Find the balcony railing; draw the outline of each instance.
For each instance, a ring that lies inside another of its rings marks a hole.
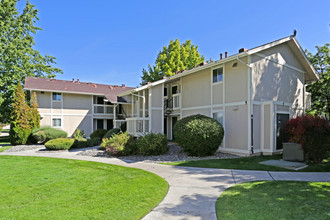
[[[94,104],[93,106],[94,110],[94,114],[113,114],[113,106],[108,105]]]
[[[126,119],[127,123],[127,132],[132,135],[136,136],[140,136],[144,134],[149,132],[149,119],[147,118],[128,118]]]

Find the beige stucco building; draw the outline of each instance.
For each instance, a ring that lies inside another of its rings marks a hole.
[[[77,128],[84,131],[87,137],[96,129],[105,129],[109,130],[113,128],[119,128],[121,124],[125,122],[126,117],[129,117],[126,113],[129,104],[125,99],[117,97],[117,94],[134,89],[131,87],[125,87],[125,85],[117,86],[79,82],[79,80],[66,81],[62,80],[27,77],[25,78],[25,90],[32,92],[36,92],[39,107],[38,109],[41,116],[40,126],[49,126],[61,129],[67,132],[70,137]]]
[[[194,114],[202,114],[216,119],[223,125],[225,132],[223,143],[219,147],[220,151],[247,155],[255,153],[273,154],[281,149],[283,129],[284,124],[288,119],[303,113],[310,104],[310,94],[306,93],[305,86],[306,82],[317,80],[317,75],[294,36],[290,36],[249,50],[243,48],[236,54],[222,58],[214,62],[204,63],[193,69],[181,72],[170,77],[136,88],[130,88],[123,86],[115,86],[81,82],[26,77],[25,90],[37,93],[39,111],[42,117],[41,124],[63,129],[71,136],[76,128],[83,130],[88,137],[94,130],[101,128],[108,129],[119,126],[126,120],[128,133],[139,136],[149,132],[166,134],[169,139],[174,139],[172,130],[175,123],[182,118]]]
[[[283,126],[288,119],[303,113],[310,104],[310,94],[306,93],[305,86],[306,82],[317,80],[317,76],[299,44],[294,36],[290,36],[249,50],[241,48],[237,54],[227,57],[227,52],[225,58],[206,64],[202,64],[196,68],[176,74],[170,77],[130,90],[119,95],[127,100],[132,100],[128,110],[130,115],[127,119],[127,129],[130,134],[138,136],[148,132],[163,133],[167,135],[169,139],[173,138],[172,129],[176,121],[184,117],[195,114],[202,114],[216,119],[223,125],[225,132],[223,143],[219,147],[220,151],[247,155],[257,153],[271,154],[280,150],[283,136]]]

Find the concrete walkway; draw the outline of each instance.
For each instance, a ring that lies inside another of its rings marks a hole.
[[[82,156],[77,155],[78,151],[72,152],[50,153],[41,153],[35,150],[16,152],[6,152],[0,153],[0,155],[35,156],[82,160],[99,162],[141,169],[154,173],[163,178],[169,183],[169,189],[168,193],[162,202],[143,219],[199,219],[216,220],[216,215],[215,204],[217,199],[224,190],[238,183],[260,180],[284,180],[307,181],[330,182],[330,172],[326,173],[305,173],[283,172],[251,171],[220,169],[197,168],[173,166],[139,162],[125,161],[114,158],[106,158]]]

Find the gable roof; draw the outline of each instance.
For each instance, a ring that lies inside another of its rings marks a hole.
[[[130,91],[123,92],[118,96],[124,96],[134,92],[137,92],[148,88],[165,82],[171,80],[187,75],[191,74],[195,72],[222,64],[231,61],[250,55],[255,54],[262,51],[276,46],[284,43],[288,43],[293,52],[296,56],[305,69],[306,72],[305,77],[305,82],[315,81],[319,79],[313,67],[310,63],[308,59],[303,50],[294,36],[292,35],[275,41],[247,50],[243,52],[232,55],[226,58],[215,61],[186,71],[179,73],[167,78],[159,80],[154,82],[134,89]]]
[[[125,87],[123,84],[122,86],[112,85],[99,84],[88,82],[70,81],[54,79],[39,78],[33,77],[25,77],[24,90],[45,91],[57,92],[70,93],[80,94],[97,95],[101,95],[106,97],[110,102],[114,103],[123,102],[127,102],[122,98],[116,96],[119,94],[133,89],[133,87]]]

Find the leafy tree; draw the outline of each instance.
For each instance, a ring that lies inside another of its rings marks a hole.
[[[10,112],[13,94],[18,84],[22,84],[26,76],[43,77],[53,78],[58,73],[62,73],[61,69],[51,67],[52,64],[56,64],[55,60],[56,58],[48,55],[42,56],[38,51],[33,49],[34,41],[34,35],[40,28],[34,26],[35,22],[40,19],[37,18],[38,10],[34,8],[34,6],[27,1],[22,13],[18,13],[17,4],[18,0],[1,0],[0,3],[0,121],[4,122],[8,122],[10,118]]]
[[[30,114],[30,109],[26,102],[25,101],[25,94],[20,83],[18,85],[14,94],[11,113],[11,120],[9,136],[10,136],[10,140],[11,144],[15,145],[22,144],[26,144],[26,143],[31,132],[30,118],[31,112]]]
[[[306,53],[311,63],[314,67],[319,77],[318,81],[311,83],[307,86],[307,91],[312,93],[312,107],[309,112],[313,114],[320,115],[324,116],[325,118],[330,119],[330,65],[330,44],[326,44],[321,47],[316,46],[317,51],[314,55],[306,50]]]
[[[31,129],[38,128],[40,127],[40,115],[38,109],[37,96],[35,92],[34,91],[31,97],[30,106],[30,119],[29,117]]]
[[[164,46],[162,51],[158,53],[154,66],[148,65],[148,70],[143,69],[142,84],[146,84],[147,82],[151,82],[159,80],[165,76],[169,77],[174,75],[178,71],[187,70],[197,66],[205,60],[204,56],[201,56],[198,51],[198,46],[192,45],[191,40],[187,40],[185,43],[181,44],[178,39],[174,40],[171,40],[168,46]]]

